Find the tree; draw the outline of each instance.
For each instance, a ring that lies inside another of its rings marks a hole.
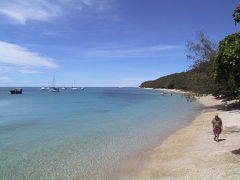
[[[230,99],[236,99],[240,100],[240,32],[236,33],[228,36],[223,40],[219,43],[219,51],[217,56],[215,60],[214,61],[214,78],[215,80],[218,84],[220,88],[218,94],[221,94]],[[234,19],[235,24],[239,23],[240,21],[240,6],[238,6],[234,11],[233,17]]]
[[[240,6],[236,7],[236,9],[234,11],[233,17],[234,19],[235,25],[240,22]]]
[[[202,31],[197,32],[197,36],[198,42],[188,41],[187,45],[187,57],[193,60],[193,65],[191,65],[191,69],[186,72],[172,74],[167,76],[165,76],[153,81],[148,81],[141,84],[141,87],[164,88],[174,89],[178,89],[190,91],[200,95],[201,94],[210,94],[215,92],[216,86],[212,76],[213,70],[212,63],[217,54],[218,48],[216,42],[210,41]]]
[[[210,41],[203,31],[197,31],[197,33],[196,34],[198,42],[188,41],[186,45],[187,49],[187,58],[193,60],[192,68],[197,68],[203,64],[211,61],[216,57],[218,50],[217,43],[213,41]]]
[[[214,78],[219,85],[221,89],[219,93],[222,94],[231,99],[240,98],[240,33],[236,33],[228,36],[223,40],[220,42],[218,55],[214,62]]]
[[[216,89],[216,85],[215,83],[212,75],[213,71],[213,60],[216,58],[218,50],[217,43],[208,39],[208,37],[201,31],[196,32],[198,42],[188,41],[186,46],[187,48],[187,58],[193,60],[193,64],[191,66],[192,69],[191,76],[189,83],[191,83],[191,87],[188,88],[192,90],[197,93],[204,94],[211,94],[209,93],[215,94]]]

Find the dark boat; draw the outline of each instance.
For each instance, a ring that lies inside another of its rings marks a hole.
[[[12,94],[22,94],[22,89],[20,88],[16,89],[15,89],[8,91]]]

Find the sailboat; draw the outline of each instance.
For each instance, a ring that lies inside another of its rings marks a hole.
[[[50,91],[55,92],[59,92],[59,88],[55,87],[52,87]]]
[[[49,85],[45,87],[46,90],[50,90],[50,83],[47,84]]]
[[[74,83],[72,86],[71,90],[74,91],[78,91],[78,88],[73,86],[74,85],[75,85],[75,81]]]
[[[66,90],[67,88],[65,85],[65,82],[64,85],[64,86],[61,87],[62,90]]]
[[[55,92],[59,92],[59,88],[55,87],[55,77],[53,77],[53,85],[50,89],[50,91]]]
[[[72,87],[71,90],[74,91],[78,91],[78,88],[76,87]]]

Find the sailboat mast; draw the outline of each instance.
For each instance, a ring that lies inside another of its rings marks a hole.
[[[55,75],[53,78],[53,87],[55,87]]]

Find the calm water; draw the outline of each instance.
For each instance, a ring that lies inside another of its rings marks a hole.
[[[0,88],[0,179],[12,179],[16,180],[29,179],[72,179],[93,180],[108,179],[105,172],[117,167],[117,163],[125,158],[143,151],[161,142],[170,132],[186,125],[189,121],[191,117],[199,111],[200,105],[194,102],[188,102],[180,95],[174,94],[174,96],[161,96],[159,91],[139,89],[140,88],[86,88],[85,91],[77,91],[63,90],[58,93],[54,93],[46,91],[39,91],[39,88],[25,88],[23,95],[10,95],[5,88]]]

